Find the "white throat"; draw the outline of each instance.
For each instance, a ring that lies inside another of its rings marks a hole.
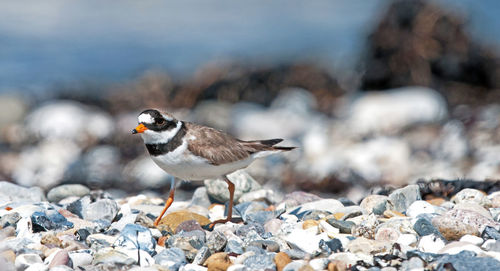
[[[165,131],[158,131],[148,130],[144,131],[141,135],[145,144],[154,144],[167,143],[178,133],[182,126],[182,121],[177,121],[176,127],[172,129]]]

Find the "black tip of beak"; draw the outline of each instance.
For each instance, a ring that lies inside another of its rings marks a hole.
[[[138,133],[136,129],[133,129],[132,132],[132,134],[137,134]]]

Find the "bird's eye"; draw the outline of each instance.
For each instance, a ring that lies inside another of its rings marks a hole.
[[[155,124],[160,125],[164,124],[165,120],[161,118],[159,118],[155,120]]]

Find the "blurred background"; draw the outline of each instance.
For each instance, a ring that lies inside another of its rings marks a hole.
[[[84,183],[92,188],[107,189],[121,195],[143,192],[161,194],[169,190],[169,178],[148,157],[141,138],[130,133],[137,123],[137,115],[146,108],[156,108],[172,112],[177,118],[216,127],[243,139],[285,138],[283,145],[299,146],[296,151],[254,162],[247,170],[263,186],[285,192],[301,190],[324,194],[345,195],[355,202],[380,185],[402,186],[420,179],[466,179],[483,180],[500,179],[500,2],[495,0],[423,0],[409,1],[371,0],[304,1],[300,0],[252,1],[94,1],[7,1],[0,4],[0,152],[0,179],[47,189],[63,183]],[[188,191],[201,184],[182,184]]]

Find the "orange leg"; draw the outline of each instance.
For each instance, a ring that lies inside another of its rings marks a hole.
[[[228,189],[230,193],[230,197],[229,202],[227,209],[227,215],[226,219],[217,220],[213,222],[208,226],[211,228],[212,228],[216,225],[214,224],[225,223],[231,221],[232,217],[233,201],[234,197],[235,185],[225,176],[223,176],[224,179],[228,185]]]
[[[164,207],[164,208],[161,213],[157,218],[154,223],[154,226],[158,226],[159,222],[160,222],[162,217],[165,213],[169,207],[170,207],[174,200],[175,188],[175,181],[173,177],[172,179],[171,186],[169,196]]]

